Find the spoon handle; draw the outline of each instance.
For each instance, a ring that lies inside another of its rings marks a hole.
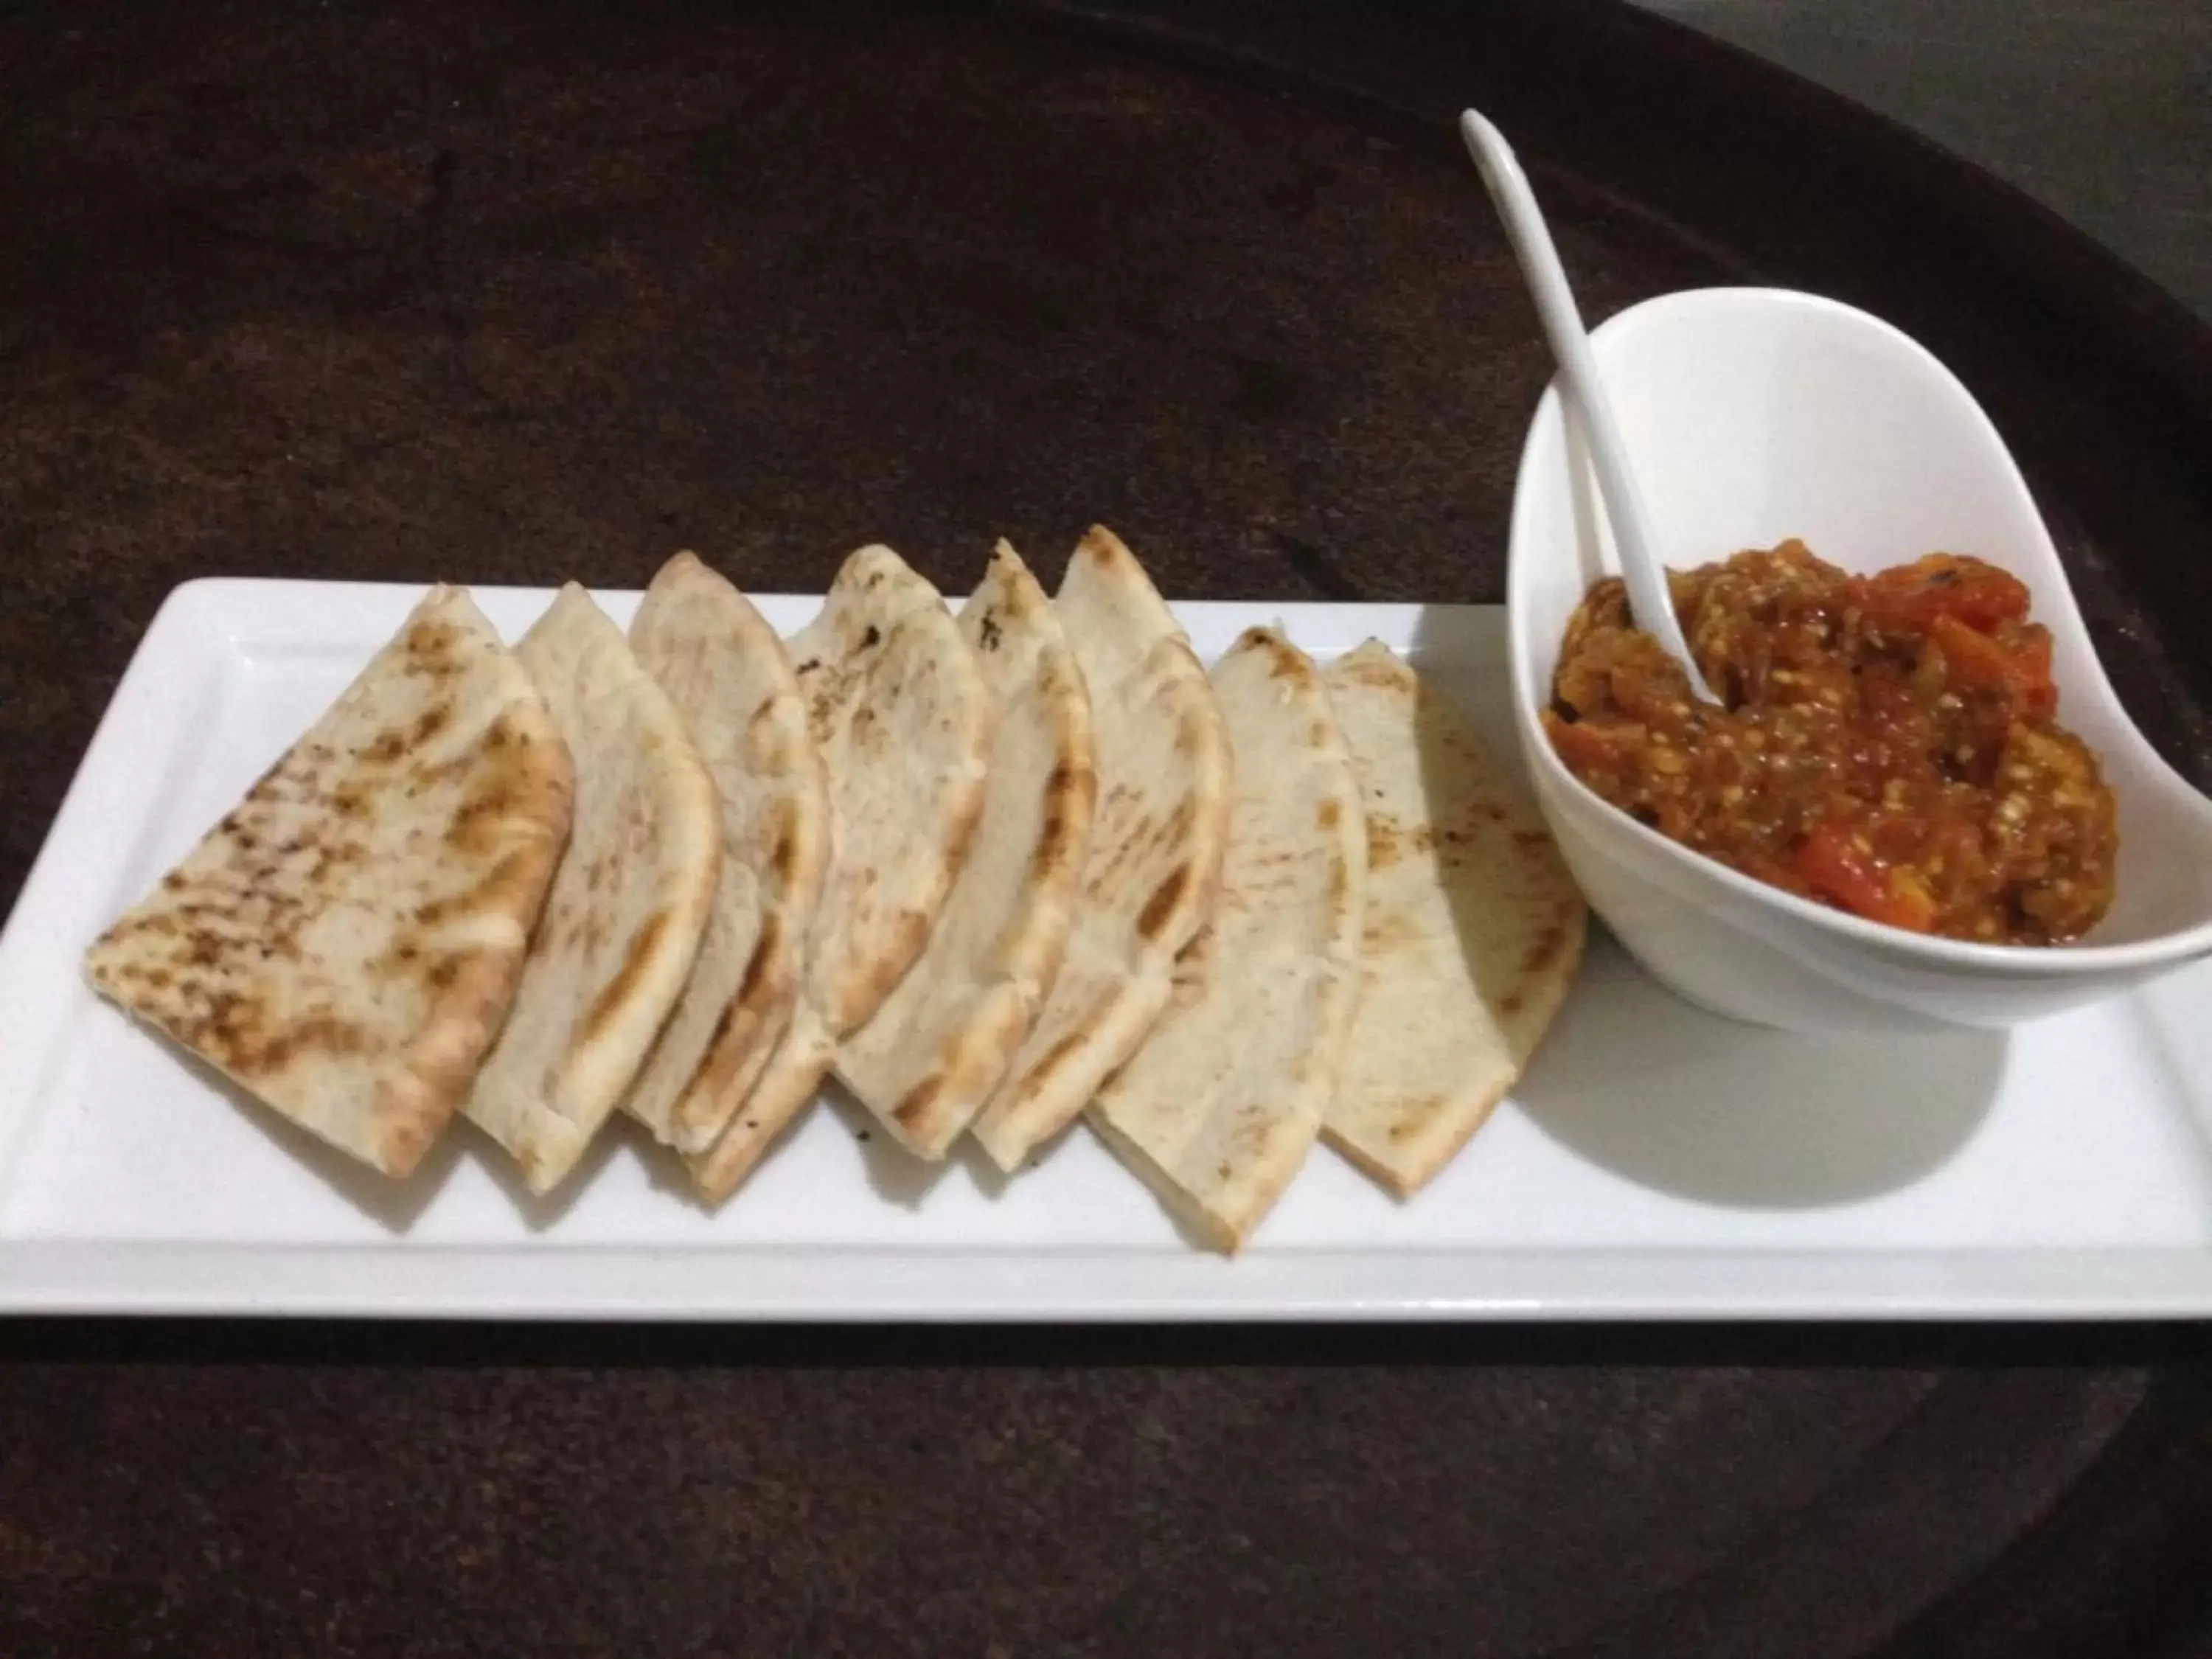
[[[1640,495],[1573,296],[1553,241],[1517,158],[1499,131],[1479,113],[1468,109],[1460,118],[1462,136],[1508,234],[1559,368],[1570,408],[1579,416],[1614,539],[1634,620],[1684,665],[1694,694],[1708,702],[1713,699],[1690,653],[1675,614],[1643,499]]]

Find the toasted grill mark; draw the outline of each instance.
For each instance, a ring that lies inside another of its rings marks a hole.
[[[358,842],[345,842],[337,845],[318,848],[314,861],[308,872],[307,880],[311,885],[319,885],[327,880],[332,872],[362,863],[367,860],[368,849],[365,844]]]
[[[465,802],[452,817],[442,837],[447,846],[472,849],[495,834],[499,822],[512,811],[515,803],[504,783],[487,788],[484,792]]]
[[[1509,1015],[1519,1012],[1524,1005],[1523,993],[1517,989],[1507,994],[1501,1001],[1502,1011]]]
[[[459,635],[454,626],[438,618],[423,619],[409,629],[403,651],[410,671],[440,678],[450,676],[457,667],[453,653]]]
[[[887,994],[906,970],[918,958],[927,944],[931,918],[917,908],[907,908],[900,910],[891,925],[891,937],[896,942],[889,958],[896,971],[878,975],[880,994]]]
[[[1064,763],[1055,764],[1044,786],[1045,814],[1031,866],[1033,872],[1041,873],[1053,869],[1067,857],[1075,829],[1075,814],[1071,809],[1091,779],[1089,771]]]
[[[797,810],[795,805],[787,802],[769,860],[769,867],[775,879],[787,891],[795,884],[799,851],[796,832]]]
[[[309,1052],[343,1057],[368,1052],[374,1040],[363,1027],[325,1013],[310,1014],[288,1026],[275,1028],[264,1010],[234,992],[210,994],[202,1010],[174,1020],[170,1028],[179,1040],[205,1053],[219,1065],[242,1078],[255,1079],[284,1070],[296,1058]]]
[[[425,710],[416,720],[410,733],[410,743],[417,747],[431,741],[450,724],[453,712],[450,704],[441,701]]]
[[[1433,826],[1424,823],[1408,828],[1397,819],[1384,814],[1370,814],[1367,821],[1369,869],[1382,870],[1404,859],[1428,854],[1434,848],[1437,838]]]
[[[471,897],[497,903],[499,908],[511,910],[525,908],[521,896],[537,887],[539,878],[535,868],[537,855],[533,851],[518,848],[507,852],[479,884]]]
[[[986,652],[995,653],[1000,646],[1002,631],[994,616],[987,611],[979,620],[978,631],[981,648]]]
[[[860,642],[859,648],[864,650],[872,648],[880,642],[882,636],[878,628],[872,623],[866,629]]]
[[[1188,841],[1194,825],[1196,808],[1188,796],[1184,795],[1164,818],[1140,818],[1114,843],[1096,884],[1103,889],[1125,872],[1125,865],[1133,872],[1137,862],[1152,854],[1170,853]]]
[[[596,1042],[621,1005],[635,994],[636,985],[647,970],[671,924],[667,911],[656,910],[633,938],[621,968],[597,995],[584,1021],[577,1040],[577,1047]]]
[[[461,752],[435,764],[428,763],[418,757],[408,769],[406,793],[410,799],[424,789],[434,787],[466,772],[473,763],[473,757],[468,752]]]
[[[1534,975],[1543,971],[1562,951],[1567,941],[1567,930],[1562,924],[1555,921],[1543,928],[1524,954],[1521,968],[1525,974]]]
[[[1133,564],[1133,558],[1110,530],[1102,525],[1094,525],[1087,530],[1079,543],[1075,557],[1086,559],[1103,568],[1109,568],[1124,563]]]
[[[289,752],[271,763],[257,780],[247,793],[247,799],[251,800],[262,798],[272,790],[287,767],[294,759],[294,756]]]
[[[1139,916],[1137,925],[1139,934],[1148,940],[1157,940],[1182,902],[1193,878],[1192,870],[1187,863],[1179,866],[1158,886],[1148,898]]]
[[[1310,668],[1303,656],[1279,635],[1269,629],[1255,628],[1247,630],[1237,642],[1237,649],[1265,653],[1267,659],[1267,671],[1272,678],[1302,680],[1309,675]]]
[[[1349,902],[1351,878],[1348,862],[1343,858],[1331,856],[1329,860],[1326,892],[1326,905],[1332,915],[1340,914]]]
[[[1393,1121],[1388,1132],[1389,1139],[1397,1141],[1411,1139],[1419,1133],[1424,1121],[1443,1109],[1443,1097],[1431,1095],[1407,1100],[1400,1104],[1401,1115]]]
[[[1152,826],[1149,820],[1140,820],[1137,825],[1115,838],[1093,884],[1103,890],[1111,886],[1124,867],[1140,854],[1143,846],[1148,843]]]
[[[1031,1066],[1030,1075],[1034,1079],[1047,1079],[1054,1076],[1064,1064],[1084,1046],[1082,1034],[1079,1032],[1071,1032],[1059,1039]]]
[[[899,1103],[893,1115],[898,1122],[910,1128],[926,1118],[945,1086],[942,1076],[933,1075],[918,1083]]]
[[[1395,819],[1383,815],[1370,813],[1367,823],[1368,860],[1370,871],[1378,871],[1394,865],[1403,854],[1401,827]]]
[[[739,1012],[739,1006],[743,1000],[741,996],[726,1004],[719,1014],[710,1034],[705,1053],[710,1056],[725,1042]]]
[[[730,1015],[740,1007],[751,1008],[763,996],[769,965],[780,953],[781,921],[773,912],[763,916],[760,933],[730,1007],[716,1033],[717,1041],[726,1029]]]
[[[310,1016],[289,1030],[270,1038],[258,1057],[261,1067],[272,1071],[282,1069],[297,1054],[309,1051],[337,1055],[358,1054],[368,1046],[368,1036],[359,1025],[326,1015]]]
[[[1321,802],[1316,810],[1316,827],[1324,833],[1335,831],[1341,820],[1341,805],[1334,798],[1327,798]]]

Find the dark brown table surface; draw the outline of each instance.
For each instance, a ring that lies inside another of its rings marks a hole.
[[[2212,318],[2212,9],[2191,0],[1636,0],[1904,121],[2049,204],[2176,294],[2204,319]]]
[[[10,903],[108,693],[164,592],[208,573],[636,585],[672,547],[696,545],[750,586],[818,588],[846,548],[879,535],[956,586],[1003,532],[1048,568],[1091,520],[1115,524],[1176,595],[1495,599],[1513,458],[1546,362],[1505,252],[1419,87],[1465,84],[1518,115],[1589,312],[1717,277],[1823,278],[1936,339],[2000,415],[2043,493],[2124,692],[2180,764],[2212,780],[2203,628],[2212,501],[2197,488],[2212,352],[2185,315],[1922,157],[1979,217],[1887,246],[1875,230],[1914,192],[1869,179],[1815,99],[1789,143],[1834,160],[1833,194],[1793,206],[1717,113],[1682,115],[1682,155],[1734,153],[1735,173],[1673,162],[1633,123],[1719,82],[1747,99],[1796,97],[1771,76],[1587,0],[1470,7],[1465,61],[1429,54],[1408,7],[1346,34],[1342,8],[1212,5],[1210,30],[1281,29],[1271,49],[1406,69],[1397,114],[1021,15],[821,5],[210,4],[0,9],[0,906]],[[2212,1636],[2212,1344],[2203,1329],[663,1330],[0,1322],[0,1654],[1991,1654],[2204,1651]],[[1558,51],[1593,79],[1589,103],[1560,100]],[[1896,134],[1866,141],[1881,167],[1916,153]],[[1990,252],[2036,250],[2033,284]]]

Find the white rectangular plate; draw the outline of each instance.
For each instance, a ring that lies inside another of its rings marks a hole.
[[[615,1131],[554,1201],[528,1199],[486,1139],[460,1121],[410,1183],[389,1184],[209,1083],[87,990],[77,966],[83,946],[198,838],[331,700],[420,597],[416,587],[223,580],[187,585],[167,601],[125,678],[0,940],[0,1310],[726,1319],[992,1320],[2212,1316],[2212,969],[2197,968],[2134,995],[2014,1032],[1913,1040],[1811,1040],[1745,1028],[1698,1012],[1656,988],[1606,941],[1516,1097],[1425,1194],[1399,1204],[1321,1148],[1245,1255],[1231,1261],[1194,1249],[1139,1183],[1082,1130],[1009,1182],[973,1155],[925,1170],[837,1103],[815,1112],[732,1203],[710,1214],[691,1200],[679,1171],[632,1133]],[[1322,659],[1379,635],[1459,697],[1509,756],[1501,613],[1489,608],[1186,604],[1176,609],[1209,659],[1251,623],[1276,620]],[[476,597],[512,639],[549,599],[545,592],[480,589]],[[811,617],[813,599],[759,601],[786,634]],[[636,595],[605,594],[608,611],[627,625]]]

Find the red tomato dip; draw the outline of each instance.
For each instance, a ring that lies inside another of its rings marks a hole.
[[[2048,630],[2029,620],[2029,593],[2012,575],[1973,557],[1937,553],[1867,578],[1844,574],[1793,541],[1669,577],[1675,606],[1696,660],[1721,705],[1697,702],[1676,662],[1649,635],[1632,627],[1622,584],[1611,579],[1595,585],[1569,623],[1544,725],[1562,762],[1595,793],[1674,840],[1768,884],[1881,923],[1975,942],[2043,945],[2077,939],[2104,915],[2113,896],[2118,836],[2114,799],[2090,750],[2057,722]]]

